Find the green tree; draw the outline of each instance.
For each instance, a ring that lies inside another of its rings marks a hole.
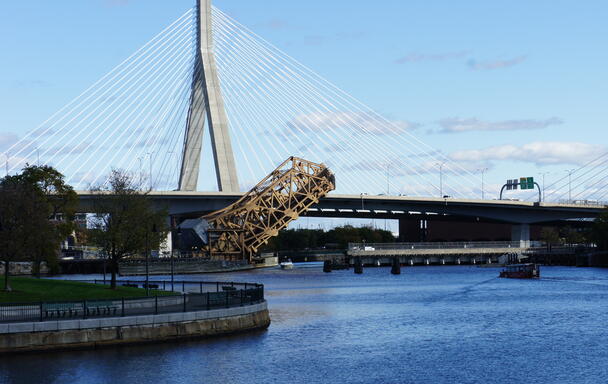
[[[591,240],[595,243],[600,250],[608,250],[608,209],[605,210],[595,219],[590,235]]]
[[[120,260],[128,256],[134,256],[152,249],[158,249],[166,237],[168,231],[166,220],[168,213],[164,210],[155,210],[152,205],[147,193],[141,191],[138,185],[130,175],[121,171],[113,170],[104,186],[95,188],[91,191],[97,196],[92,200],[93,211],[95,215],[91,232],[91,240],[106,252],[109,258],[111,274],[111,288],[116,289],[116,276],[118,272],[118,264]]]
[[[550,251],[553,245],[558,244],[560,240],[560,237],[558,231],[553,227],[543,227],[540,234],[541,240],[545,242],[547,247],[547,250]]]
[[[348,243],[355,242],[359,243],[363,241],[370,243],[394,242],[395,238],[390,231],[375,229],[371,227],[354,227],[350,225],[343,226],[334,228],[327,232],[319,229],[293,229],[280,231],[277,237],[271,239],[269,243],[264,249],[273,251],[286,250],[295,250],[307,248],[317,248],[331,244],[336,244],[341,248],[346,248]]]
[[[45,166],[27,165],[20,174],[16,176],[22,182],[35,187],[40,190],[47,206],[45,210],[48,214],[48,219],[52,225],[40,227],[35,238],[30,240],[29,248],[32,255],[34,273],[39,277],[41,264],[44,260],[49,266],[56,264],[59,252],[59,243],[73,233],[75,228],[73,220],[78,204],[78,196],[71,186],[66,183],[62,174],[51,166]]]
[[[44,194],[37,186],[27,182],[18,175],[16,176],[7,176],[0,180],[0,258],[4,264],[4,291],[11,291],[10,280],[10,262],[30,260],[32,249],[38,238],[38,233],[48,231],[52,226],[48,219],[49,215],[49,207],[46,203]]]

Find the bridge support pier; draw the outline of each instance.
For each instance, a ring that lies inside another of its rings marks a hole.
[[[399,257],[394,257],[392,261],[391,272],[391,274],[395,275],[399,275],[401,272],[401,268],[400,261]]]
[[[357,274],[362,274],[363,272],[363,263],[361,257],[356,257],[354,261],[354,273]]]
[[[427,225],[427,220],[411,219],[399,219],[399,242],[422,242],[426,241]]]
[[[520,248],[526,248],[530,246],[530,224],[513,224],[511,230],[511,240],[515,242],[520,242]]]

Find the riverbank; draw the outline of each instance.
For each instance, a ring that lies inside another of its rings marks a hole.
[[[46,301],[89,300],[129,298],[146,296],[146,290],[138,288],[126,287],[119,285],[113,290],[107,285],[92,284],[88,283],[74,281],[50,279],[42,279],[22,277],[14,277],[10,276],[9,281],[12,288],[12,292],[0,291],[0,303],[24,303]],[[153,295],[157,295],[161,296],[174,294],[170,292],[153,290]],[[0,287],[4,287],[4,277],[0,277]]]
[[[3,294],[10,299],[14,299],[14,294],[31,299],[28,303],[12,301],[0,305],[0,353],[12,353],[49,350],[95,348],[106,345],[147,343],[217,336],[267,328],[270,323],[263,285],[252,283],[188,281],[149,281],[156,286],[177,288],[179,293],[164,291],[155,291],[152,296],[145,296],[145,290],[136,288],[142,281],[129,282],[129,287],[119,286],[118,290],[111,290],[105,286],[75,281],[14,278],[15,287],[24,290]],[[31,300],[35,297],[45,299]]]
[[[212,310],[151,315],[77,320],[66,320],[4,324],[0,324],[0,353],[18,353],[51,350],[63,350],[86,349],[115,345],[152,343],[205,338],[265,329],[271,324],[266,301],[260,303],[239,307]]]

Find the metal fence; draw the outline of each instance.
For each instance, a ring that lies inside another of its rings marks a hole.
[[[0,323],[63,320],[159,314],[208,310],[235,307],[259,303],[264,301],[264,288],[263,284],[227,282],[209,282],[177,281],[172,283],[180,292],[173,295],[158,296],[158,291],[152,291],[151,296],[134,298],[67,301],[49,301],[34,303],[0,303]],[[150,288],[171,287],[171,281],[149,281]],[[117,282],[124,286],[140,286],[145,287],[145,282],[127,280]],[[101,279],[88,281],[102,283]]]
[[[348,243],[348,251],[354,251],[358,250],[363,251],[388,250],[407,249],[455,249],[478,248],[520,248],[521,244],[519,241],[507,241],[503,242],[429,242],[407,243]],[[530,241],[530,247],[537,247],[544,246],[542,242]]]

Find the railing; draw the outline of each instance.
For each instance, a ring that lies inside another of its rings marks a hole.
[[[92,300],[64,301],[50,301],[34,303],[0,303],[0,323],[66,320],[160,314],[209,310],[242,306],[264,302],[264,288],[263,284],[227,282],[161,281],[150,281],[149,286],[156,289],[161,287],[181,289],[181,294],[162,296],[155,295],[146,297]],[[145,282],[140,280],[119,280],[118,285],[141,286],[145,288]],[[87,282],[104,283],[100,280],[88,280]]]
[[[181,257],[176,257],[172,258],[168,257],[151,258],[147,261],[151,264],[155,263],[160,264],[170,263],[171,261],[183,263],[184,262],[198,263],[202,261],[211,261],[224,262],[228,265],[247,265],[247,262],[242,260],[234,261],[228,261],[220,259],[209,258],[205,257],[191,257],[183,256]],[[128,265],[131,264],[135,265],[139,265],[146,262],[145,257],[138,257],[136,258],[126,258],[121,260],[120,263],[124,265]]]
[[[367,251],[384,250],[427,249],[447,249],[488,248],[520,248],[521,244],[520,241],[514,241],[510,242],[430,242],[408,243],[348,243],[348,251]],[[542,246],[542,242],[530,241],[530,247],[538,247]]]
[[[558,204],[575,205],[596,206],[606,206],[608,205],[608,201],[602,201],[585,199],[569,200],[565,199],[561,199],[557,201]]]

